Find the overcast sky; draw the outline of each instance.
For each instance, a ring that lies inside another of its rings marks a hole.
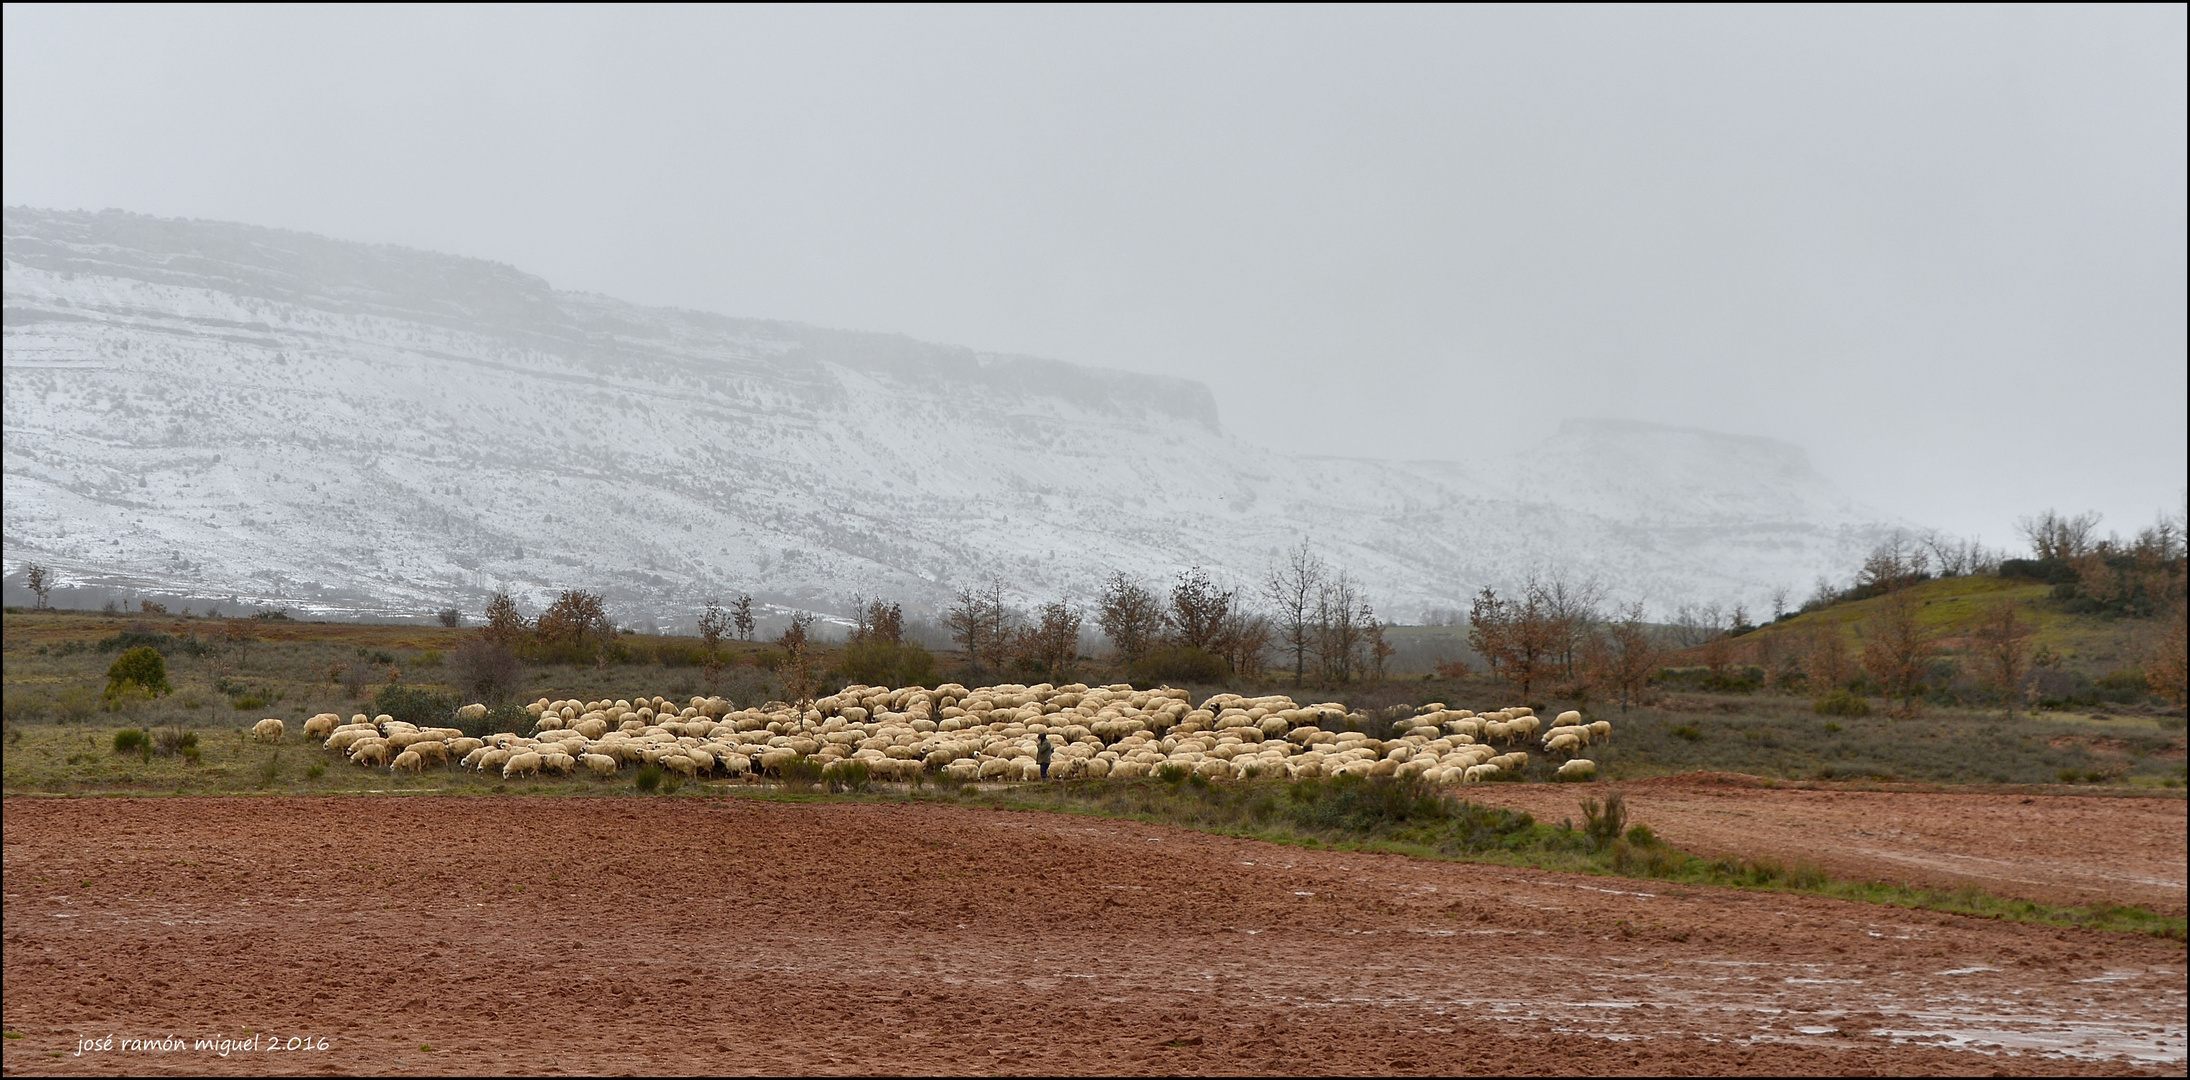
[[[1901,518],[2006,542],[2015,518],[2036,508],[2097,509],[2125,530],[2182,505],[2186,470],[2185,10],[2178,5],[2115,9],[970,9],[54,8],[5,6],[4,201],[240,221],[479,256],[622,299],[854,328],[1206,380],[1234,432],[1274,445],[1367,455],[1464,457],[1472,444],[1553,431],[1563,417],[1614,416],[1796,441],[1855,496]]]

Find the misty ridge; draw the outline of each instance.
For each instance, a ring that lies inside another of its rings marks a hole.
[[[1822,576],[1843,581],[1896,528],[1819,478],[1798,448],[1767,440],[1617,421],[1478,419],[1457,404],[1452,429],[1422,432],[1418,461],[1348,457],[1348,432],[1304,415],[1232,418],[1297,431],[1298,454],[1275,454],[1231,436],[1207,387],[1189,381],[780,322],[638,306],[569,292],[501,264],[231,224],[11,208],[6,211],[7,560],[12,574],[35,561],[86,597],[228,604],[340,617],[411,617],[509,592],[537,610],[567,588],[599,591],[633,624],[689,627],[701,600],[751,594],[773,619],[812,610],[847,626],[855,597],[888,595],[933,620],[967,587],[988,587],[1020,609],[1062,598],[1085,606],[1117,572],[1158,583],[1192,567],[1239,594],[1300,543],[1345,572],[1384,619],[1451,623],[1482,587],[1558,576],[1670,619],[1681,607],[1758,611]]]

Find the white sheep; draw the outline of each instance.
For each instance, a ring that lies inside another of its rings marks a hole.
[[[260,741],[269,742],[277,742],[282,740],[285,732],[285,726],[283,720],[276,718],[267,718],[259,721],[253,726],[252,731],[253,736]]]
[[[1570,781],[1587,780],[1593,778],[1596,771],[1596,763],[1590,759],[1574,758],[1561,765],[1557,771],[1557,779],[1561,781]]]
[[[303,733],[306,738],[326,738],[340,725],[340,718],[334,713],[320,713],[306,720]]]
[[[470,722],[483,719],[489,711],[485,705],[480,703],[472,703],[464,706],[456,711],[456,717],[461,722]]]
[[[423,768],[423,760],[420,754],[413,749],[406,749],[401,753],[397,755],[391,765],[391,771],[405,771],[418,772]]]
[[[1609,741],[1612,727],[1608,721],[1599,720],[1589,724],[1588,729],[1592,738],[1596,740]]]
[[[616,758],[608,755],[593,753],[588,753],[582,757],[583,766],[596,775],[604,777],[613,776],[618,768],[618,762]]]
[[[535,775],[540,771],[543,763],[542,755],[536,752],[527,751],[510,756],[502,767],[502,776],[506,779]]]

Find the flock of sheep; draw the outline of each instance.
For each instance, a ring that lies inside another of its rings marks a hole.
[[[733,709],[722,698],[692,698],[684,705],[659,697],[610,701],[540,700],[528,706],[535,733],[467,737],[459,727],[418,727],[389,717],[317,715],[304,722],[304,733],[359,764],[413,772],[450,762],[507,777],[587,771],[607,778],[626,766],[651,764],[686,777],[772,775],[803,761],[819,766],[825,780],[858,762],[873,779],[896,781],[934,772],[964,781],[1023,781],[1161,775],[1172,769],[1215,779],[1412,775],[1437,783],[1467,783],[1521,776],[1531,756],[1516,745],[1535,737],[1544,752],[1568,758],[1555,772],[1560,780],[1590,780],[1596,764],[1575,755],[1592,742],[1610,738],[1609,722],[1584,723],[1571,711],[1546,731],[1530,708],[1511,707],[1480,714],[1433,703],[1392,724],[1393,737],[1377,740],[1358,730],[1373,718],[1332,702],[1300,706],[1287,697],[1219,694],[1193,706],[1184,690],[1037,684],[974,688],[947,684],[932,689],[853,686],[803,706],[772,702],[761,708]],[[261,740],[282,739],[284,722],[268,718],[253,729]],[[457,722],[475,721],[487,713],[476,703],[457,710]]]

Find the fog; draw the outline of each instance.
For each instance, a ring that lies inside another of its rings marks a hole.
[[[2181,505],[2186,481],[2185,18],[2183,7],[2018,9],[518,9],[8,8],[5,12],[4,198],[8,204],[224,219],[479,256],[625,300],[862,329],[1207,381],[1231,430],[1277,447],[1346,456],[1464,457],[1482,443],[1553,433],[1563,417],[1606,416],[1778,437],[1801,445],[1857,498],[1910,522],[2008,542],[2015,517],[2045,506],[2099,510],[2125,530]]]

